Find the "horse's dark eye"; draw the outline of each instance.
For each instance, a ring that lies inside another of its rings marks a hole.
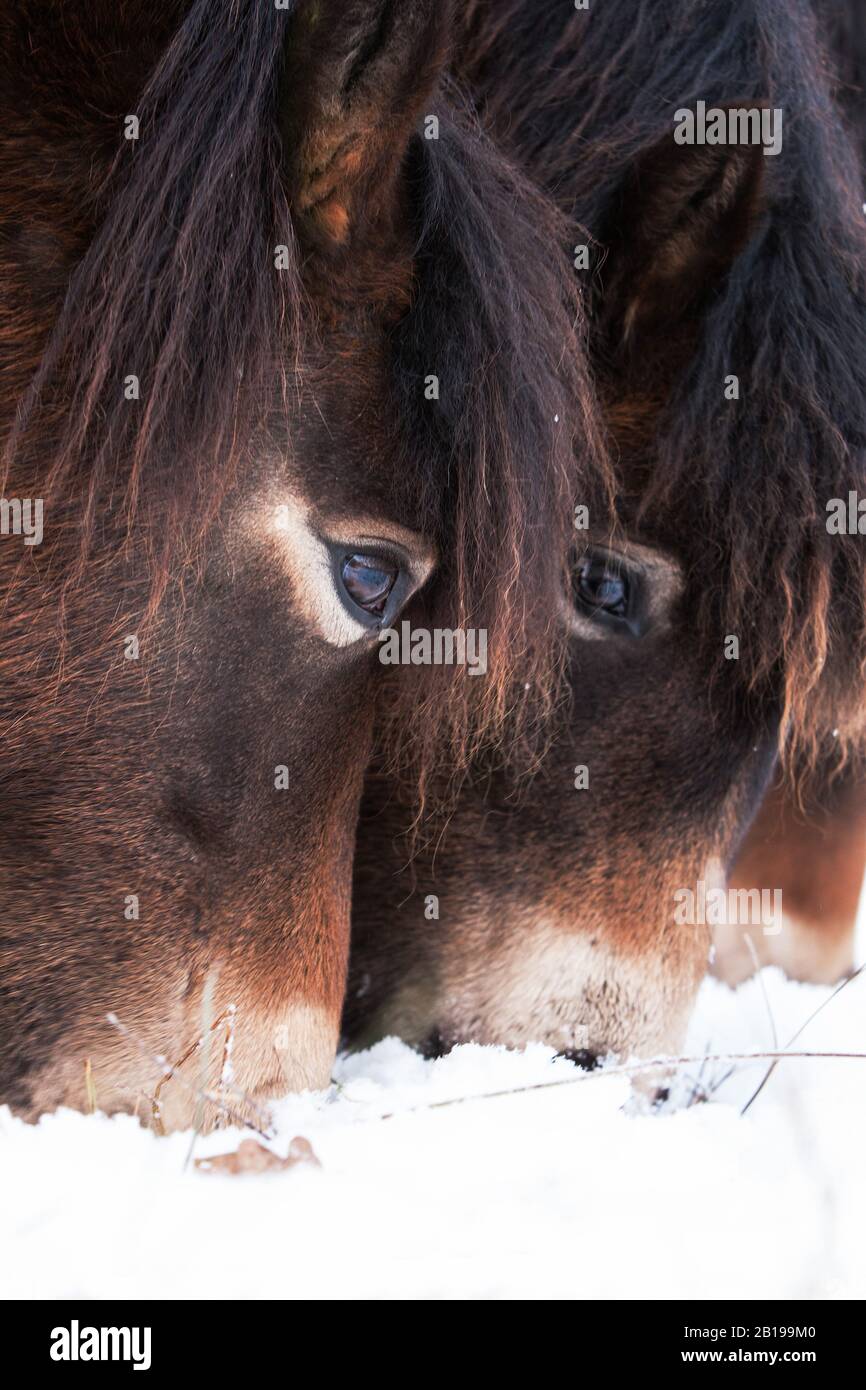
[[[575,595],[581,605],[592,612],[626,619],[629,615],[630,591],[628,576],[609,559],[602,556],[588,556],[579,563],[575,580]]]
[[[343,560],[340,573],[345,590],[353,602],[364,611],[375,616],[382,616],[389,597],[399,575],[399,565],[384,558],[354,553]]]

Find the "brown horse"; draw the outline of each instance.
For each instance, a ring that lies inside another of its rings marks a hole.
[[[210,1119],[290,1088],[326,1084],[335,1049],[345,981],[354,829],[378,696],[424,728],[412,749],[416,777],[483,744],[515,754],[552,699],[561,639],[555,622],[574,490],[605,493],[605,464],[580,337],[580,292],[565,273],[565,225],[555,208],[496,148],[442,77],[451,8],[440,0],[267,3],[184,0],[84,0],[72,6],[0,2],[0,404],[4,442],[0,729],[0,919],[3,935],[0,1097],[30,1116],[60,1104],[153,1112],[166,1125],[187,1123],[231,1056],[232,1086],[217,1097]],[[382,682],[376,639],[403,612],[425,621],[480,625],[491,633],[487,681]],[[529,687],[518,708],[509,697],[517,676]]]
[[[833,534],[827,523],[832,500],[866,495],[866,398],[863,391],[866,242],[859,175],[808,4],[762,0],[735,6],[677,0],[663,6],[641,0],[574,13],[554,0],[471,3],[455,64],[475,92],[486,124],[557,198],[573,224],[577,274],[587,262],[592,296],[591,349],[618,472],[619,526],[612,532],[589,511],[589,527],[575,532],[573,580],[560,608],[569,633],[571,700],[539,772],[528,784],[479,761],[446,827],[408,865],[401,788],[381,773],[368,781],[357,852],[346,1035],[353,1044],[394,1033],[433,1052],[459,1041],[520,1043],[538,1038],[589,1063],[601,1053],[655,1053],[678,1045],[707,962],[714,927],[729,905],[726,877],[779,759],[786,772],[855,764],[863,742],[866,657],[866,541],[856,533]],[[677,141],[708,107],[717,112],[722,135],[750,108],[760,141]],[[752,930],[776,933],[779,922],[760,913]],[[776,150],[764,140],[766,119],[778,123]]]

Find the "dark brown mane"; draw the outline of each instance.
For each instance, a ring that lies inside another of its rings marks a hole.
[[[7,447],[6,472],[32,457],[52,509],[73,508],[82,543],[73,576],[82,578],[95,528],[110,510],[119,533],[142,523],[153,561],[156,596],[189,563],[233,476],[265,389],[272,392],[283,349],[297,337],[301,297],[296,259],[288,272],[274,273],[274,246],[293,239],[277,135],[278,97],[284,50],[285,17],[271,6],[233,6],[218,25],[208,4],[191,4],[143,90],[115,90],[116,108],[95,117],[94,143],[117,149],[89,211],[97,231],[73,273],[39,366],[21,405]],[[133,111],[140,120],[141,140],[121,139],[124,110]],[[125,43],[135,43],[135,5],[125,6]],[[124,398],[124,379],[132,373],[140,380],[140,401]],[[10,50],[10,82],[23,80],[20,54]],[[80,109],[85,93],[69,93]],[[118,460],[126,460],[125,476],[118,478]],[[95,29],[102,47],[108,35]]]
[[[482,132],[470,103],[453,87],[440,107],[440,139],[416,142],[412,179],[419,196],[417,306],[397,335],[396,352],[404,387],[408,436],[421,477],[439,481],[444,457],[448,480],[440,525],[447,568],[429,619],[435,624],[486,627],[495,662],[487,680],[436,681],[427,670],[420,718],[395,720],[401,741],[408,737],[422,766],[432,766],[438,729],[446,720],[457,777],[477,750],[502,743],[530,760],[558,692],[563,637],[558,598],[565,591],[575,502],[591,503],[597,516],[612,517],[612,476],[587,364],[581,289],[570,272],[568,226],[555,207]],[[432,406],[421,397],[416,383],[434,369],[440,380],[440,401]]]
[[[554,0],[509,0],[494,6],[480,0],[469,6],[459,68],[484,100],[484,118],[555,195],[562,208],[603,244],[618,219],[629,219],[629,180],[645,154],[671,135],[676,108],[766,102],[785,111],[783,153],[765,161],[766,208],[760,225],[706,314],[700,342],[659,429],[657,458],[641,504],[644,518],[668,516],[681,533],[705,539],[695,550],[695,578],[703,596],[694,634],[706,644],[709,676],[720,664],[720,632],[741,634],[740,683],[749,692],[780,690],[781,739],[790,759],[812,761],[823,743],[848,752],[863,738],[862,694],[866,662],[866,554],[863,537],[826,534],[826,501],[866,490],[866,394],[862,377],[866,257],[862,177],[830,88],[838,85],[831,58],[822,51],[811,6],[803,0],[756,0],[744,6],[691,0],[602,3],[578,14]],[[742,397],[734,406],[723,398],[725,374],[738,373]],[[593,278],[592,295],[604,293],[604,264]]]

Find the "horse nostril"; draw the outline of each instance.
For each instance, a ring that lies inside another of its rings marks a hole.
[[[435,1029],[418,1045],[418,1050],[425,1059],[432,1060],[446,1055],[450,1048],[450,1044],[446,1044],[440,1032]]]
[[[588,1071],[594,1070],[600,1065],[599,1060],[599,1054],[586,1049],[577,1049],[575,1050],[568,1050],[558,1053],[557,1056],[564,1057],[573,1062],[582,1069]]]

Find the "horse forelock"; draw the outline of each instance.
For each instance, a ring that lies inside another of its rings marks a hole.
[[[784,111],[784,147],[777,158],[764,160],[764,209],[751,237],[708,308],[693,354],[654,426],[654,464],[640,502],[645,522],[664,516],[666,529],[706,539],[694,579],[704,589],[693,637],[706,645],[709,678],[720,669],[723,633],[741,634],[738,676],[745,689],[779,691],[781,750],[790,763],[811,766],[831,744],[842,759],[864,748],[866,725],[862,715],[866,658],[866,558],[861,537],[827,535],[826,505],[853,490],[866,496],[866,397],[862,385],[866,284],[866,239],[862,186],[850,124],[862,142],[866,104],[850,77],[866,66],[866,30],[842,22],[831,0],[758,0],[730,7],[705,0],[639,1],[575,12],[552,1],[507,0],[494,8],[478,0],[468,6],[457,68],[480,94],[485,122],[539,176],[567,214],[602,239],[615,206],[627,220],[634,212],[616,201],[643,158],[672,136],[675,110],[734,103],[767,105]],[[589,292],[602,302],[612,268],[602,259]],[[641,401],[619,401],[620,415],[640,432]],[[735,404],[724,397],[727,374],[738,375],[741,395]],[[529,79],[535,63],[544,80]]]
[[[296,263],[284,275],[273,274],[273,246],[291,238],[274,117],[282,59],[280,14],[262,5],[232,10],[220,25],[210,23],[207,5],[193,4],[168,44],[134,108],[147,140],[123,142],[117,122],[117,153],[105,171],[95,171],[96,189],[65,191],[67,196],[90,194],[96,231],[71,276],[39,365],[18,410],[6,448],[6,467],[32,456],[43,465],[42,486],[52,498],[85,498],[79,564],[83,574],[98,503],[117,502],[122,525],[131,528],[149,507],[164,513],[156,533],[165,539],[152,556],[155,572],[168,567],[180,533],[189,536],[192,516],[204,526],[215,510],[238,462],[238,443],[265,380],[281,360],[278,331],[296,329],[301,299]],[[126,460],[125,485],[118,500],[113,482],[120,460]],[[133,407],[123,387],[134,377],[139,398]]]
[[[430,426],[419,420],[417,395],[406,407],[413,445],[452,459],[444,503],[454,540],[446,555],[442,600],[432,619],[485,629],[495,660],[485,682],[429,680],[420,718],[407,720],[398,701],[394,728],[423,766],[435,765],[434,746],[443,722],[451,728],[452,769],[457,779],[482,748],[496,748],[518,769],[534,764],[560,695],[564,642],[559,603],[566,589],[575,504],[586,503],[599,525],[613,525],[613,475],[588,363],[583,300],[571,267],[568,225],[557,208],[481,130],[471,103],[459,86],[448,84],[438,142],[417,142],[415,176],[423,192],[419,211],[416,312],[405,321],[397,346],[410,383],[429,369],[439,377],[440,402]]]
[[[46,199],[82,199],[84,228],[64,294],[41,305],[42,356],[7,433],[4,477],[35,476],[58,514],[69,516],[62,538],[66,587],[92,579],[92,539],[106,530],[106,500],[119,538],[144,526],[155,607],[182,565],[194,562],[256,430],[288,407],[303,381],[303,341],[315,326],[287,195],[279,107],[286,57],[281,11],[267,5],[238,5],[215,27],[208,4],[189,4],[134,105],[145,141],[124,143],[118,136],[124,105],[106,113],[92,148],[121,150],[95,172],[87,190],[46,184]],[[445,560],[434,603],[444,625],[489,628],[492,673],[477,684],[449,671],[429,674],[419,720],[422,766],[448,755],[458,767],[482,744],[514,751],[545,717],[556,697],[562,646],[557,615],[574,503],[595,499],[599,510],[610,508],[610,476],[582,339],[583,309],[569,269],[566,225],[546,198],[488,141],[458,89],[440,92],[443,136],[434,146],[416,137],[407,170],[417,234],[414,301],[394,331],[393,364],[406,445],[397,464],[414,475]],[[431,371],[442,380],[439,406],[424,401],[423,381]],[[123,383],[134,376],[141,399],[126,400]],[[284,246],[283,270],[275,274],[274,249]],[[52,89],[38,90],[33,95],[50,105]]]

